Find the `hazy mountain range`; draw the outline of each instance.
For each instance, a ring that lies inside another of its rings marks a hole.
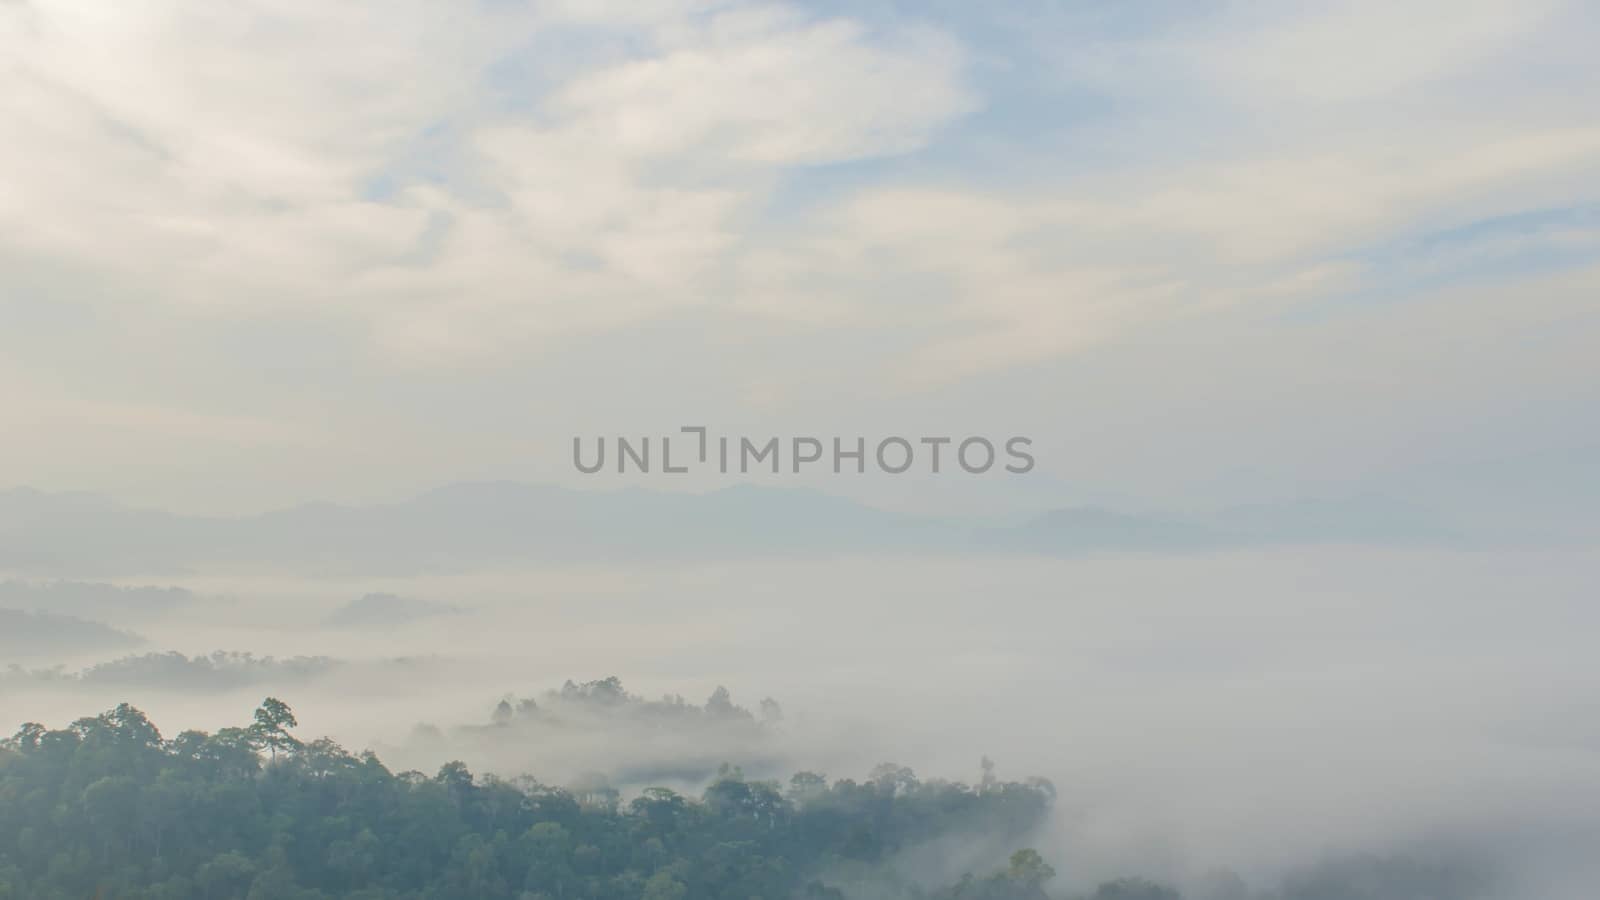
[[[0,659],[10,662],[20,659],[51,657],[76,653],[126,649],[142,644],[145,640],[140,636],[99,623],[59,614],[0,608]]]
[[[1256,544],[1450,542],[1472,537],[1454,524],[1403,504],[1373,498],[1228,508],[1201,516],[1133,514],[1093,507],[1058,509],[1008,524],[887,512],[813,490],[742,485],[700,494],[627,489],[597,492],[498,481],[450,485],[399,503],[362,506],[311,503],[262,514],[234,517],[193,516],[126,506],[96,495],[16,489],[0,493],[0,569],[45,574],[175,571],[218,564],[287,565],[314,571],[423,572],[527,561],[805,556],[851,553],[1075,554],[1084,552],[1205,549]]]

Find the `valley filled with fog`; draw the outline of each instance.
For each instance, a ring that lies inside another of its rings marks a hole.
[[[921,777],[977,782],[986,756],[1004,778],[1047,777],[1058,794],[1050,824],[1033,841],[1072,886],[1130,873],[1188,886],[1223,868],[1262,886],[1329,857],[1394,853],[1488,864],[1522,896],[1567,897],[1592,863],[1580,850],[1600,837],[1600,676],[1588,662],[1600,613],[1592,604],[1600,552],[1313,545],[1186,552],[1112,552],[1071,557],[844,554],[822,558],[548,565],[421,575],[322,575],[208,568],[68,580],[21,573],[0,585],[0,613],[8,624],[0,697],[6,734],[29,720],[55,727],[126,701],[140,707],[166,733],[240,725],[268,694],[292,705],[302,739],[328,735],[352,749],[373,748],[390,768],[432,771],[457,758],[476,773],[530,774],[555,785],[606,784],[629,796],[652,784],[697,792],[725,761],[753,777],[783,779],[800,770],[857,778],[884,761],[910,767]]]

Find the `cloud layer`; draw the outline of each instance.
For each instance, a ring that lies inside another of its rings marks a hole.
[[[1592,270],[1600,237],[1594,12],[1577,3],[1330,4],[1302,13],[1229,4],[1204,11],[1160,4],[1122,12],[1022,5],[1001,13],[934,5],[914,16],[873,4],[837,8],[706,2],[478,4],[163,3],[129,8],[69,0],[28,0],[0,6],[0,115],[10,124],[0,150],[1,392],[9,426],[38,438],[9,455],[26,480],[59,486],[104,481],[104,455],[45,452],[116,429],[126,450],[163,467],[186,447],[274,458],[345,455],[373,435],[408,444],[454,415],[474,439],[429,444],[372,483],[393,490],[447,477],[505,474],[505,459],[548,437],[528,428],[502,434],[505,405],[484,401],[485,385],[561,386],[567,400],[533,399],[525,414],[568,425],[596,410],[630,410],[630,372],[666,367],[640,408],[696,405],[728,420],[833,414],[870,420],[916,405],[1044,418],[1001,390],[1018,371],[1061,373],[1179,329],[1225,344],[1299,314],[1357,316],[1458,288],[1503,285],[1498,314],[1517,320],[1531,279]],[[299,469],[273,478],[327,485],[328,473]],[[1436,323],[1442,340],[1470,319],[1444,310]],[[227,479],[265,463],[215,467]],[[593,378],[571,378],[581,352]]]

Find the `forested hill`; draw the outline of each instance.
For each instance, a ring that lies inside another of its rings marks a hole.
[[[628,799],[601,783],[575,789],[471,774],[462,763],[448,763],[434,775],[390,771],[371,752],[354,755],[329,740],[300,741],[290,707],[270,698],[256,711],[253,724],[208,734],[189,730],[167,740],[140,710],[126,704],[58,730],[26,724],[0,748],[0,899],[144,898],[148,900],[279,900],[413,898],[688,900],[852,896],[863,890],[881,897],[942,897],[978,900],[1041,898],[1052,870],[1033,850],[1018,850],[1001,870],[937,887],[919,886],[893,863],[899,853],[940,840],[1015,848],[1044,820],[1055,792],[1043,779],[1014,784],[987,777],[978,785],[918,780],[909,769],[884,764],[859,783],[803,772],[782,783],[750,780],[728,767],[697,798],[654,787]]]

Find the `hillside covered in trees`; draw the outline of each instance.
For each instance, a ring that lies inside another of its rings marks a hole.
[[[446,732],[428,723],[418,723],[407,742],[397,747],[378,747],[385,758],[422,766],[422,760],[460,758],[486,769],[519,771],[532,765],[548,775],[547,767],[565,765],[568,775],[603,776],[612,784],[637,788],[662,785],[681,787],[708,781],[724,761],[737,760],[747,774],[766,780],[789,775],[780,703],[768,696],[754,711],[736,703],[727,688],[718,686],[701,705],[674,694],[651,699],[628,692],[616,676],[579,683],[568,680],[561,688],[532,696],[504,695],[494,707],[486,724],[460,726]],[[581,772],[573,772],[570,761],[582,759]],[[529,749],[541,751],[531,762]]]
[[[1049,811],[1054,790],[1042,779],[1017,784],[987,778],[979,785],[919,780],[909,769],[885,764],[861,782],[801,772],[784,783],[747,780],[737,768],[725,768],[697,798],[655,787],[628,799],[603,786],[561,788],[532,780],[475,776],[461,763],[446,764],[435,775],[389,771],[373,753],[352,754],[329,740],[300,741],[290,707],[268,698],[248,726],[165,737],[141,711],[126,704],[58,730],[27,723],[0,750],[0,898],[196,898],[515,898],[673,898],[843,897],[860,885],[886,896],[924,896],[926,892],[888,864],[899,851],[941,840],[1023,842]],[[972,898],[1039,898],[1052,870],[1036,852],[1023,849],[1003,872],[957,883],[937,896]]]
[[[456,761],[431,774],[391,771],[370,750],[354,755],[329,739],[302,741],[288,705],[268,697],[246,726],[165,737],[141,710],[127,704],[56,730],[31,722],[0,743],[0,900],[581,900],[1175,900],[1183,898],[1175,888],[1133,876],[1073,894],[1031,843],[1051,811],[1056,791],[1046,779],[998,780],[988,759],[977,784],[919,779],[909,768],[883,763],[859,781],[800,771],[785,782],[752,779],[726,764],[696,795],[655,786],[625,796],[601,778],[559,787],[530,778],[476,775]],[[1482,900],[1524,896],[1475,863],[1420,861],[1402,855],[1331,858],[1260,891],[1225,870],[1192,887],[1191,900]],[[585,702],[609,681],[569,687]],[[972,873],[960,860],[988,859]]]

